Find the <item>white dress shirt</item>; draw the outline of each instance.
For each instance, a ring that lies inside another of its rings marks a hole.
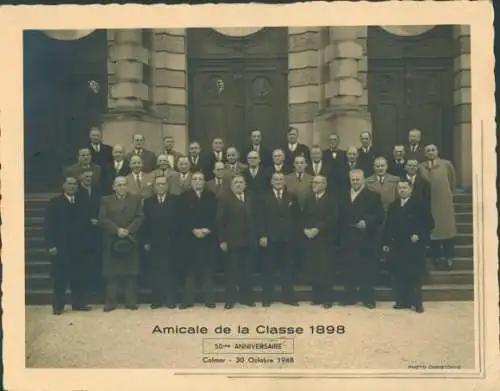
[[[295,151],[297,147],[297,143],[293,143],[295,144],[288,144],[288,146],[289,150],[293,152]]]

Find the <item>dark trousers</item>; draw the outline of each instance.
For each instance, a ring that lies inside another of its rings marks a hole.
[[[66,290],[69,284],[71,295],[71,305],[75,308],[87,305],[87,292],[88,272],[80,256],[73,254],[62,254],[53,259],[52,267],[53,289],[53,300],[52,305],[54,310],[60,310],[64,309],[65,303]]]
[[[422,278],[420,274],[400,268],[393,275],[393,293],[395,301],[397,305],[412,306],[410,305],[418,306],[422,305]]]
[[[429,253],[431,258],[434,260],[438,260],[440,258],[453,259],[454,255],[454,242],[453,237],[452,239],[440,240],[432,240],[430,243]]]
[[[125,305],[128,307],[132,307],[137,305],[137,275],[123,275],[121,276],[117,276],[107,277],[106,285],[105,300],[105,306],[115,308],[117,305],[118,293],[120,285],[123,285],[124,291],[124,295]]]
[[[293,257],[292,244],[289,242],[273,242],[269,241],[265,254],[262,277],[264,296],[265,300],[269,301],[273,301],[276,286],[281,286],[282,292],[285,300],[295,300],[295,296],[293,286]]]
[[[210,247],[208,246],[194,244],[192,247],[192,251],[190,254],[190,259],[186,262],[185,277],[184,304],[193,304],[195,300],[196,289],[198,284],[201,283],[201,288],[203,295],[203,300],[208,304],[214,302],[213,293],[213,265],[214,261],[215,245]]]
[[[227,253],[226,274],[226,303],[234,303],[238,301],[242,303],[246,303],[253,302],[252,291],[253,281],[253,269],[252,265],[253,253],[253,248],[249,246],[244,247],[230,248]]]
[[[374,287],[377,276],[377,259],[375,254],[367,253],[358,252],[349,254],[343,259],[344,265],[343,269],[344,289],[344,300],[348,302],[355,302],[360,297],[365,304],[375,302],[375,291]],[[358,287],[360,295],[358,297]]]
[[[333,286],[333,264],[331,247],[331,242],[325,238],[320,237],[313,239],[307,239],[306,246],[308,257],[308,269],[311,277],[313,300],[314,303],[330,303],[333,299],[332,284]]]
[[[150,265],[152,297],[152,304],[155,305],[171,304],[175,302],[175,293],[176,289],[175,280],[176,272],[174,262],[175,256],[170,252],[173,250],[165,249],[162,251],[152,251],[150,259]]]

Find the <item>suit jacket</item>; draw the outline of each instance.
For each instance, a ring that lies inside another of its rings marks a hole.
[[[96,188],[91,188],[90,195],[88,190],[80,186],[77,195],[82,208],[82,212],[84,216],[84,222],[83,229],[85,230],[85,234],[83,238],[86,242],[87,248],[90,249],[94,248],[98,245],[100,237],[97,236],[101,234],[97,226],[91,223],[91,219],[98,219],[99,215],[99,209],[102,196],[101,192]]]
[[[262,167],[259,168],[255,178],[252,175],[248,166],[242,173],[245,179],[247,185],[247,189],[253,193],[254,195],[258,196],[264,191],[270,188],[270,178],[267,171]]]
[[[189,248],[208,245],[215,249],[217,235],[216,234],[217,197],[214,193],[207,189],[202,190],[200,198],[192,188],[185,191],[180,198],[181,202],[180,210],[181,212],[180,219],[183,235],[186,241],[186,246]],[[212,232],[202,239],[196,238],[192,232],[195,229],[200,229],[205,227]]]
[[[128,183],[127,188],[127,192],[132,195],[139,196],[143,199],[145,199],[151,196],[153,191],[153,175],[150,173],[148,174],[144,172],[142,174],[140,183],[136,182],[134,174],[131,172],[127,177]]]
[[[412,197],[418,198],[423,202],[430,208],[431,195],[430,190],[430,185],[428,181],[419,174],[417,173],[412,181],[409,182],[412,184]],[[404,178],[409,179],[406,175]]]
[[[312,192],[312,187],[311,182],[313,178],[310,174],[304,173],[301,181],[299,181],[296,173],[292,173],[285,176],[285,183],[287,190],[294,194],[297,198],[300,208],[302,209],[304,205],[306,199],[311,196]]]
[[[293,170],[293,165],[295,157],[300,156],[304,156],[308,165],[309,165],[311,160],[309,147],[304,144],[298,143],[294,151],[290,151],[287,143],[283,149],[285,155],[285,159],[284,163],[288,170]]]
[[[233,192],[229,192],[222,197],[219,201],[217,209],[217,226],[219,241],[227,243],[229,251],[236,248],[249,247],[254,247],[257,245],[258,225],[257,206],[252,196],[249,192],[245,192],[245,202],[240,201]]]
[[[219,161],[226,163],[227,161],[226,157],[224,152],[221,153],[221,160],[218,160],[215,155],[215,152],[211,151],[210,153],[207,153],[206,158],[206,167],[204,171],[206,176],[207,181],[208,180],[213,179],[215,175],[213,172],[215,163]]]
[[[406,176],[406,172],[405,167],[407,160],[404,159],[403,162],[397,161],[393,158],[394,159],[388,159],[388,173],[398,177],[403,178]]]
[[[191,184],[192,174],[191,172],[188,173],[184,181],[181,180],[181,174],[178,172],[173,172],[168,178],[169,187],[169,191],[171,194],[178,195],[182,194],[184,191],[191,188]]]
[[[177,165],[179,158],[183,156],[183,154],[175,150],[168,152],[164,150],[161,154],[167,155],[170,159],[170,156],[173,160],[173,167],[170,167],[174,170],[177,170]],[[156,161],[155,163],[155,168],[156,166]]]
[[[75,178],[79,181],[80,175],[85,171],[89,169],[91,170],[93,174],[92,181],[92,185],[97,187],[101,186],[101,180],[102,170],[100,166],[94,163],[91,163],[89,168],[84,168],[81,164],[77,163],[73,165],[65,167],[63,171],[63,177],[71,176]]]
[[[372,146],[366,151],[368,152],[364,152],[363,148],[359,148],[358,151],[358,160],[359,168],[360,168],[364,171],[365,177],[366,178],[372,175],[373,173],[373,167],[374,161],[377,156],[376,152],[373,150],[373,146]]]
[[[179,176],[180,178],[179,172],[178,172],[171,168],[164,170],[158,168],[151,173],[153,179],[154,178],[160,176],[165,176],[167,179],[168,187],[168,191],[170,194],[179,195],[181,194],[180,181]]]
[[[319,175],[325,176],[328,180],[331,179],[331,175],[332,169],[325,160],[321,160],[319,164],[320,164],[319,169],[319,173],[316,173]],[[312,176],[314,177],[316,174],[314,170],[314,165],[312,161],[306,168],[306,172]]]
[[[399,177],[394,176],[389,174],[385,174],[383,183],[380,182],[377,175],[373,175],[367,178],[365,182],[366,187],[370,190],[376,192],[380,194],[382,203],[384,210],[387,210],[390,204],[396,199],[397,193],[397,185],[399,181]]]
[[[261,144],[259,147],[259,153],[261,161],[261,165],[264,167],[268,167],[273,164],[272,157],[272,153],[266,146]],[[246,156],[247,158],[249,152],[254,151],[255,149],[253,145],[248,145],[243,149],[244,153],[244,157],[246,160]]]
[[[113,193],[113,188],[112,188],[115,178],[119,176],[126,176],[130,174],[130,169],[129,160],[124,159],[121,168],[117,171],[115,168],[115,162],[113,161],[105,166],[103,172],[103,181],[102,179],[103,187],[102,187],[104,195],[109,195]]]
[[[99,152],[96,151],[89,141],[86,147],[90,150],[92,158],[92,162],[100,166],[103,168],[109,164],[113,161],[113,157],[112,152],[113,148],[111,146],[101,143],[99,148]]]
[[[294,238],[295,230],[300,221],[300,209],[296,197],[289,191],[285,189],[280,200],[277,199],[274,189],[270,188],[265,190],[260,199],[259,226],[259,237],[267,237],[269,242],[292,242]]]
[[[193,157],[188,155],[189,160],[191,164],[191,166],[190,171],[194,173],[195,172],[203,172],[206,177],[207,175],[206,171],[209,163],[209,158],[203,152],[202,154],[201,152],[195,165],[193,158]]]
[[[212,178],[212,179],[205,183],[208,190],[215,194],[218,199],[219,199],[225,194],[226,194],[231,191],[229,181],[225,178],[222,179],[222,183],[218,186],[217,183],[216,178]]]
[[[422,162],[426,160],[424,148],[424,146],[421,142],[419,145],[417,145],[416,151],[412,151],[410,146],[409,144],[405,146],[405,156],[407,160],[411,160],[415,159],[419,162]]]
[[[140,156],[143,160],[143,170],[145,173],[149,173],[153,171],[156,167],[156,163],[157,159],[156,155],[151,151],[143,148],[142,153],[138,154],[135,150],[127,154],[127,158],[129,161],[132,156]]]
[[[301,229],[303,230],[307,228],[319,228],[319,234],[311,240],[316,242],[320,240],[326,243],[337,243],[338,239],[339,209],[338,203],[332,195],[326,192],[319,200],[313,195],[309,196],[305,201],[303,210],[301,216]],[[302,235],[306,240],[311,241],[306,238],[303,232]]]
[[[225,170],[225,175],[230,181],[232,177],[232,176],[238,174],[242,174],[244,171],[248,166],[240,162],[236,162],[235,167],[230,167],[229,163],[226,163]]]
[[[323,150],[323,161],[328,165],[329,169],[329,180],[328,191],[333,189],[335,193],[339,195],[343,193],[348,186],[348,178],[346,168],[347,162],[347,158],[346,151],[340,149],[333,151],[329,149]]]
[[[71,205],[66,196],[62,194],[50,199],[47,207],[44,222],[44,229],[46,245],[48,249],[55,247],[58,249],[58,254],[55,259],[61,262],[68,262],[67,255],[69,254],[78,255],[85,244],[83,240],[85,231],[86,221],[86,215],[81,200],[75,196],[75,203]]]
[[[157,195],[152,195],[148,198],[144,200],[144,221],[142,230],[142,234],[146,243],[151,245],[151,250],[153,255],[161,255],[166,252],[170,255],[175,255],[175,251],[172,251],[179,237],[178,232],[178,221],[180,215],[178,210],[179,202],[178,196],[169,194],[166,197],[163,205],[160,204]]]

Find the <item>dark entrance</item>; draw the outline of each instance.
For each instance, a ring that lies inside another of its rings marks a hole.
[[[288,120],[287,55],[287,28],[266,28],[248,36],[236,37],[223,35],[212,29],[188,29],[189,113],[189,139],[199,141],[205,150],[210,150],[211,140],[215,137],[222,137],[227,144],[241,148],[248,143],[250,130],[258,128],[262,131],[265,144],[271,147],[280,145],[285,139]]]
[[[60,188],[61,174],[64,166],[74,163],[77,149],[85,145],[88,139],[88,132],[91,126],[100,122],[100,117],[107,105],[107,38],[105,30],[97,30],[85,37],[77,40],[57,40],[39,31],[26,31],[23,37],[24,69],[24,132],[25,154],[25,187],[27,192],[54,192]]]
[[[379,27],[368,27],[368,80],[369,102],[373,123],[374,146],[380,151],[389,152],[394,144],[407,142],[408,131],[414,127],[422,130],[424,142],[435,143],[441,150],[441,156],[452,160],[453,152],[452,140],[453,124],[453,35],[452,26],[438,26],[417,36],[400,36],[390,33]]]

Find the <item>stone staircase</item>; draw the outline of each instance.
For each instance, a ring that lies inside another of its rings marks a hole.
[[[472,197],[471,193],[464,192],[455,195],[455,206],[458,232],[456,248],[455,267],[453,271],[430,271],[423,288],[425,301],[452,301],[473,300],[474,296],[473,275],[473,248]],[[50,261],[44,247],[43,218],[47,202],[51,194],[32,194],[25,197],[25,247],[26,251],[25,264],[26,271],[25,284],[26,282],[26,304],[50,304],[51,298]],[[379,300],[392,300],[387,276],[382,273],[380,277],[380,282],[377,288],[377,296]],[[300,300],[311,300],[311,288],[304,283],[304,278],[298,274],[296,288]],[[219,272],[215,278],[217,288],[215,297],[218,302],[224,301],[223,281],[224,276]],[[149,302],[150,292],[141,288],[140,295],[141,302]],[[102,301],[102,297],[94,297],[92,301],[96,304]],[[260,299],[260,291],[257,286],[256,299]],[[259,276],[255,276],[258,285]]]

